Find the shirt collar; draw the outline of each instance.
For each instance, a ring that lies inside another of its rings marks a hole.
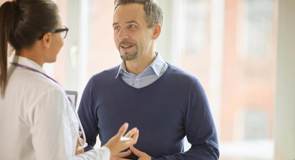
[[[155,59],[151,65],[150,66],[153,70],[156,75],[159,76],[160,76],[162,70],[166,63],[161,56],[157,54],[156,58]]]
[[[142,72],[144,72],[149,68],[151,68],[154,73],[158,76],[160,76],[160,73],[163,67],[166,63],[161,56],[157,53],[156,57],[155,58],[151,64]],[[118,78],[119,75],[124,72],[126,73],[130,73],[127,70],[124,62],[123,61],[119,67],[118,71],[115,77],[116,78]]]
[[[14,56],[14,57],[12,61],[12,62],[27,66],[28,67],[35,69],[41,72],[44,72],[41,66],[35,62],[25,57],[19,56]]]

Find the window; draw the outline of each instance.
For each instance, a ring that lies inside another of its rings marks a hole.
[[[201,54],[204,48],[207,47],[209,38],[208,36],[209,24],[208,1],[204,0],[186,0],[183,11],[185,12],[183,17],[185,23],[182,25],[185,25],[184,30],[184,34],[183,34],[185,41],[183,42],[184,44],[184,54]]]
[[[270,47],[273,28],[274,4],[274,0],[242,0],[240,6],[240,12],[241,16],[240,21],[241,36],[239,36],[241,45],[240,49],[240,53],[245,56],[247,55],[252,56],[262,56],[263,54],[267,54],[271,53],[271,47]]]

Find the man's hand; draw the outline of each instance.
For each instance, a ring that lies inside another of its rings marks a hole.
[[[137,149],[133,146],[131,146],[130,149],[131,152],[138,157],[138,160],[151,160],[151,157],[147,154]]]
[[[131,129],[128,133],[126,133],[128,129],[128,123],[124,123],[120,128],[115,136],[112,137],[105,145],[105,146],[109,148],[111,153],[111,156],[115,156],[119,154],[121,152],[127,149],[131,146],[137,143],[138,138],[139,134],[139,132],[137,128],[135,128]],[[123,136],[128,138],[128,140],[121,141],[121,137],[124,137]]]
[[[116,155],[111,156],[111,159],[109,160],[130,160],[128,159],[124,158],[128,156],[132,153],[131,152],[130,150],[127,151],[119,153]]]

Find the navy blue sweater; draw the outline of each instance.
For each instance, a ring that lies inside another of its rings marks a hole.
[[[86,133],[88,143],[93,146],[95,144],[97,134],[100,134],[100,138],[103,144],[116,133],[118,129],[124,122],[128,122],[131,127],[137,127],[140,132],[138,143],[134,146],[152,156],[156,160],[216,160],[219,156],[217,137],[215,128],[205,94],[197,79],[185,73],[170,64],[167,70],[157,81],[146,87],[139,89],[134,88],[128,85],[119,77],[115,78],[118,68],[116,67],[93,76],[88,83],[84,91],[79,108],[78,113]],[[185,135],[192,146],[189,151],[183,153],[183,139]]]

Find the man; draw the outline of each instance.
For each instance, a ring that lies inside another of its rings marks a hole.
[[[92,77],[88,83],[83,94],[78,113],[83,124],[88,142],[91,145],[95,144],[95,138],[99,132],[103,144],[111,137],[122,122],[129,122],[131,127],[137,127],[140,132],[140,137],[137,144],[128,151],[115,156],[113,159],[122,159],[132,153],[140,160],[217,160],[219,155],[216,131],[209,108],[204,91],[196,78],[165,62],[155,50],[155,41],[160,36],[162,21],[162,12],[158,5],[151,0],[116,0],[113,19],[114,39],[122,60],[123,61],[121,65],[105,71]],[[186,135],[192,146],[189,151],[183,153],[183,139]]]

